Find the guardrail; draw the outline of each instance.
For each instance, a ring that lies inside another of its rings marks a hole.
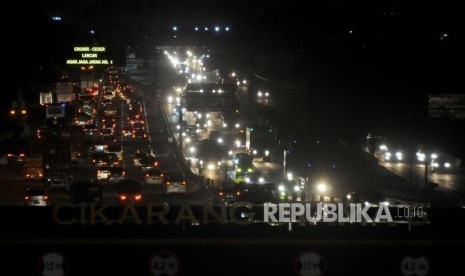
[[[184,176],[187,179],[195,183],[200,183],[204,185],[205,181],[204,177],[193,173],[191,169],[186,162],[186,157],[183,151],[180,147],[179,141],[175,134],[175,133],[169,121],[168,114],[166,114],[166,110],[163,102],[157,101],[160,110],[163,118],[163,121],[170,137],[172,137],[176,145],[172,147],[172,151],[176,161],[179,168],[182,172]]]

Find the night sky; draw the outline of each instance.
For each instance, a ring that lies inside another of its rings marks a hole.
[[[232,50],[238,45],[264,51],[300,53],[306,63],[306,54],[311,49],[320,53],[322,60],[343,60],[394,79],[401,85],[414,87],[429,93],[448,93],[460,91],[460,67],[463,56],[462,32],[459,27],[460,9],[455,1],[322,1],[306,3],[302,1],[234,1],[223,3],[216,1],[163,1],[155,3],[149,0],[141,1],[58,1],[54,0],[29,3],[13,3],[18,7],[11,10],[18,22],[3,22],[13,52],[5,57],[11,67],[7,91],[17,91],[20,82],[25,94],[34,93],[41,87],[55,78],[73,44],[90,42],[95,39],[98,43],[117,43],[120,48],[130,44],[144,43],[144,36],[155,42],[169,33],[171,26],[175,24],[186,28],[204,24],[229,24],[234,32],[230,38]],[[50,19],[55,15],[63,16],[63,22],[54,22]],[[96,35],[89,36],[89,29],[95,29]],[[17,93],[8,93],[10,97]]]

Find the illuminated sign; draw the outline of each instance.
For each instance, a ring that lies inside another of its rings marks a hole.
[[[73,58],[67,59],[66,62],[67,65],[108,65],[113,64],[113,60],[109,60],[98,56],[106,53],[106,47],[99,47],[75,46],[73,49],[75,53],[79,55]]]

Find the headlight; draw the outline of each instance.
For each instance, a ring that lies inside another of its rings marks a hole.
[[[246,183],[250,183],[251,181],[249,177],[246,177],[245,180]]]
[[[254,150],[252,151],[253,155],[257,155],[257,150]]]
[[[200,165],[203,165],[204,161],[203,163],[203,160],[201,160],[199,161]]]
[[[210,170],[214,170],[215,169],[215,165],[210,163],[210,164],[207,165],[207,169]]]
[[[300,187],[298,186],[294,186],[294,191],[299,192],[300,191]]]
[[[400,152],[396,152],[396,157],[398,160],[402,160],[403,156],[404,155]]]
[[[284,192],[285,191],[285,187],[283,185],[279,185],[278,188],[278,189],[280,192]]]
[[[451,166],[449,162],[445,162],[447,163],[444,163],[444,167],[446,168],[450,168]]]
[[[265,150],[265,156],[269,156],[270,153],[269,150]]]
[[[258,182],[260,183],[264,183],[264,178],[263,177],[259,177]]]
[[[322,183],[321,183],[317,185],[317,189],[318,191],[323,193],[324,192],[328,189],[327,188],[326,184]]]

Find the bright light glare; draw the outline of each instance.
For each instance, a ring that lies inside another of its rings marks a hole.
[[[290,181],[294,180],[293,179],[293,174],[291,173],[287,173],[287,179]]]
[[[322,183],[321,183],[317,185],[317,189],[318,191],[323,193],[324,192],[328,189],[327,188],[326,184]]]

